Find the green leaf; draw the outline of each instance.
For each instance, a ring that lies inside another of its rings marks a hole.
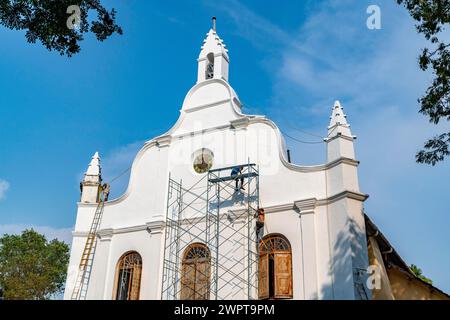
[[[4,299],[22,299],[37,300],[48,299],[53,295],[63,291],[69,259],[69,246],[63,242],[57,240],[47,241],[44,235],[39,234],[32,229],[25,230],[19,235],[10,235],[6,234],[0,238],[0,286],[4,289]]]

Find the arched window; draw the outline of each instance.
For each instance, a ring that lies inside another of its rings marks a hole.
[[[118,263],[116,269],[114,296],[114,300],[139,300],[140,288],[141,275],[142,269],[142,259],[140,255],[136,252],[130,252],[125,254],[120,258]]]
[[[213,53],[209,53],[207,56],[206,67],[206,71],[205,78],[208,79],[213,79],[214,77],[214,55]]]
[[[211,261],[209,249],[204,244],[198,243],[193,243],[185,251],[182,262],[181,289],[180,299],[185,300],[209,300],[210,282],[210,267]]]
[[[292,298],[293,294],[292,286],[292,256],[290,243],[283,235],[268,235],[260,241],[259,250],[259,299],[283,299]]]

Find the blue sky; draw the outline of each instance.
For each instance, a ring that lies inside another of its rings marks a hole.
[[[450,293],[450,280],[447,273],[450,260],[449,208],[450,160],[435,167],[415,164],[414,155],[428,137],[448,128],[448,122],[437,127],[428,123],[426,118],[418,114],[417,99],[425,90],[432,76],[417,69],[417,55],[426,42],[415,31],[412,20],[404,9],[397,6],[393,0],[255,1],[179,1],[177,5],[166,1],[110,0],[107,5],[116,7],[118,20],[125,32],[100,44],[89,35],[83,43],[81,53],[70,59],[45,50],[40,44],[27,44],[23,33],[0,28],[0,232],[16,232],[31,225],[50,236],[68,240],[75,221],[76,203],[79,198],[79,182],[94,151],[100,151],[106,181],[128,168],[142,142],[168,130],[177,119],[184,96],[196,80],[196,59],[213,15],[218,17],[218,31],[230,50],[230,82],[244,103],[246,113],[266,114],[288,134],[302,140],[316,141],[317,137],[306,135],[303,131],[325,135],[333,100],[340,99],[357,139],[356,152],[361,164],[359,171],[361,190],[370,195],[365,207],[367,212],[407,262],[416,264],[441,288]],[[324,145],[305,145],[286,138],[295,162],[302,164],[322,163],[326,157]],[[382,15],[382,30],[369,30],[366,26],[368,4],[379,4]],[[113,195],[119,195],[126,187],[127,175],[113,184]]]

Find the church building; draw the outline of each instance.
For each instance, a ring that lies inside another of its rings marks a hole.
[[[355,155],[353,134],[341,104],[337,100],[331,107],[331,117],[325,142],[327,153],[326,163],[313,166],[303,166],[291,163],[282,134],[276,124],[264,116],[243,114],[241,101],[229,82],[230,58],[226,46],[217,33],[214,21],[200,49],[196,82],[186,95],[177,121],[169,131],[146,142],[133,160],[127,191],[117,199],[108,199],[109,185],[103,182],[99,154],[95,153],[81,183],[81,198],[78,206],[64,299],[109,299],[126,300],[149,299],[185,299],[189,300],[220,299],[330,299],[363,300],[375,298],[396,299],[395,288],[389,275],[390,266],[397,265],[398,279],[407,276],[420,282],[427,298],[433,298],[432,292],[444,298],[449,297],[437,289],[421,283],[364,213],[364,202],[369,196],[360,190],[358,178],[358,161]],[[383,293],[376,292],[369,284],[383,284]],[[376,265],[374,274],[379,277],[372,281],[370,265]]]

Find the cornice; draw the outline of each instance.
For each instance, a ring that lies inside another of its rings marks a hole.
[[[114,231],[112,228],[107,228],[109,229],[103,229],[98,231],[97,234],[97,235],[101,241],[110,241],[112,238]]]
[[[170,135],[165,135],[155,138],[156,145],[161,148],[162,147],[166,147],[170,145],[172,138],[172,136]]]
[[[356,136],[348,136],[343,134],[339,132],[334,136],[327,138],[324,139],[324,141],[328,143],[334,140],[339,138],[353,142],[356,138]]]
[[[229,57],[227,57],[224,53],[220,52],[219,53],[215,53],[214,56],[215,57],[224,57],[224,58],[228,63],[230,62]],[[197,62],[201,62],[207,60],[206,56],[201,58],[197,58]]]
[[[369,195],[358,192],[346,190],[346,191],[341,192],[332,196],[327,199],[326,200],[326,204],[327,204],[340,200],[344,198],[347,198],[364,202],[366,200],[369,198]]]
[[[186,107],[183,111],[187,113],[190,113],[204,109],[220,105],[230,102],[231,102],[231,98],[226,98],[228,99],[225,99],[211,103],[209,103],[194,107],[190,108],[191,107]]]
[[[298,201],[294,201],[294,205],[298,210],[300,215],[309,214],[313,214],[316,206],[317,200],[316,198],[309,198],[311,199],[306,199]]]
[[[218,126],[210,128],[203,129],[195,131],[183,133],[182,134],[174,135],[172,140],[179,139],[186,137],[189,137],[201,134],[203,134],[216,131],[222,131],[226,129],[229,129],[230,125],[221,125],[223,126]]]
[[[364,202],[369,196],[358,192],[346,190],[329,197],[321,199],[311,198],[297,200],[291,203],[277,205],[264,207],[265,213],[268,214],[291,210],[298,210],[300,215],[313,214],[316,207],[330,204],[343,199],[351,199]],[[166,222],[163,220],[154,221],[148,222],[142,225],[133,226],[121,228],[109,228],[101,229],[96,233],[103,242],[111,239],[113,235],[142,231],[147,230],[151,235],[156,234],[160,234],[163,232]],[[239,222],[245,220],[246,216],[244,212],[248,209],[242,208],[228,211],[220,214],[220,219],[223,220],[227,219],[233,223]],[[181,225],[196,223],[203,221],[207,216],[203,215],[182,220]],[[85,231],[73,231],[72,233],[74,237],[86,237],[89,233]]]
[[[107,228],[98,230],[97,233],[100,239],[109,238],[116,234],[132,233],[133,232],[146,231],[152,234],[158,234],[162,233],[165,225],[165,221],[161,220],[157,221],[148,222],[142,225],[139,225],[121,228]],[[72,233],[74,237],[86,237],[89,233],[86,231],[74,231]]]
[[[327,205],[342,199],[346,198],[360,201],[364,201],[370,196],[358,192],[350,191],[346,190],[346,191],[341,192],[327,198],[320,199],[312,198],[297,200],[291,203],[287,203],[283,204],[264,207],[265,213],[267,214],[285,211],[290,210],[298,210],[302,214],[313,213],[314,209],[319,206]]]
[[[158,234],[162,233],[165,226],[165,221],[162,220],[158,221],[146,222],[146,230],[151,234]]]
[[[250,121],[246,116],[245,118],[241,118],[234,120],[230,121],[230,125],[232,129],[242,129],[247,128],[250,122]]]
[[[87,207],[96,208],[98,205],[98,203],[91,203],[77,202],[77,206],[80,208],[81,207]]]

